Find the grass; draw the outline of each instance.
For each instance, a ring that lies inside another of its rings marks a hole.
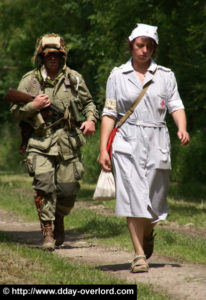
[[[17,182],[14,184],[11,182],[7,184],[0,184],[0,204],[1,208],[8,210],[16,214],[16,215],[24,217],[25,220],[32,221],[36,220],[36,213],[34,205],[33,195],[32,193],[28,194],[27,193],[25,189],[18,190],[21,188],[16,189],[15,184],[19,183]]]
[[[168,199],[169,207],[169,212],[168,221],[176,222],[180,225],[184,225],[188,224],[188,223],[197,227],[206,227],[206,217],[205,219],[206,211],[206,200],[200,199],[199,203],[197,202],[186,202],[180,199],[181,200],[175,200],[174,198],[170,198]]]
[[[90,284],[125,284],[94,267],[89,267],[79,264],[67,259],[60,258],[52,253],[43,252],[37,249],[27,247],[19,244],[0,234],[0,271],[0,284]],[[87,208],[81,209],[80,208],[72,211],[69,217],[65,218],[65,222],[66,230],[74,235],[78,235],[84,233],[84,239],[92,240],[105,245],[114,245],[120,248],[133,252],[133,251],[126,224],[125,218],[120,218],[99,214],[92,210]],[[2,173],[0,176],[0,207],[13,212],[29,221],[38,221],[37,215],[33,199],[33,194],[31,186],[33,180],[25,174],[16,175]],[[205,253],[206,243],[205,239],[198,237],[192,237],[163,228],[160,226],[156,229],[157,235],[155,245],[155,252],[182,261],[187,261],[191,263],[197,263],[206,264],[206,260]],[[176,200],[170,196],[169,201],[169,212],[168,221],[183,225],[190,223],[197,227],[206,227],[205,210],[205,200],[201,198],[199,201],[186,201],[182,199]],[[102,202],[93,202],[92,197],[95,185],[83,184],[79,194],[78,199],[90,205],[102,206],[113,209],[116,201]],[[152,286],[138,284],[138,292],[141,296],[141,300],[169,300],[167,296],[155,292]]]
[[[16,241],[14,237],[8,236],[0,232],[0,284],[76,284],[80,285],[89,284],[93,285],[96,284],[129,284],[123,280],[120,280],[109,275],[92,266],[87,266],[73,261],[69,259],[58,257],[55,253],[47,252],[20,244]],[[31,221],[37,221],[37,216],[33,201],[31,186],[32,179],[23,174],[19,175],[9,174],[11,175],[0,174],[0,207],[13,212],[17,215]],[[98,215],[88,210],[83,210],[74,210],[70,216],[65,219],[66,227],[74,233],[85,233],[85,238],[94,239],[98,238],[99,241],[104,241],[104,243],[111,243],[113,234],[120,237],[117,239],[120,241],[122,237],[120,233],[125,226],[122,226],[122,222],[116,218]],[[141,300],[169,300],[170,298],[164,293],[161,294],[154,291],[153,287],[142,284],[138,284],[138,294]],[[90,201],[95,186],[84,184],[79,196],[81,200]],[[124,228],[124,237],[128,240],[128,234]],[[118,231],[117,222],[121,226]]]
[[[191,263],[195,263],[206,264],[205,247],[206,249],[206,240],[202,238],[198,237],[192,237],[172,231],[167,230],[162,228],[157,228],[156,233],[157,231],[157,236],[155,246],[155,251],[158,251],[161,255],[165,255],[183,261],[183,260]]]
[[[99,214],[89,209],[77,209],[72,211],[69,217],[65,219],[65,225],[67,229],[72,231],[73,234],[80,234],[84,233],[85,237],[95,239],[104,244],[115,244],[130,251],[133,251],[126,224],[125,218],[118,218],[114,216],[108,216]],[[31,191],[31,184],[32,180],[26,175],[0,175],[0,207],[14,212],[18,215],[23,216],[30,221],[37,221],[37,215]],[[186,235],[158,227],[156,231],[158,232],[155,245],[155,251],[161,254],[179,258],[189,262],[206,264],[206,259],[204,251],[206,247],[206,241],[202,238],[186,236]],[[170,197],[169,202],[169,215],[168,220],[183,225],[191,223],[195,226],[206,227],[205,210],[205,203],[187,202],[182,200],[176,201]],[[92,202],[91,198],[94,190],[94,185],[82,184],[82,188],[78,197],[80,200],[88,202],[90,204],[103,205],[109,208],[114,208],[114,201],[104,202]]]
[[[27,216],[28,220],[34,221],[36,218],[36,212],[33,212],[34,208],[32,187],[32,178],[25,174],[18,174],[20,175],[12,174],[6,174],[2,172],[0,174],[0,204],[2,208],[8,209],[22,216]],[[168,201],[169,203],[169,212],[168,221],[176,222],[180,225],[185,225],[189,223],[195,226],[200,227],[206,227],[206,220],[205,216],[206,210],[206,198],[198,198],[198,201],[190,200],[189,202],[185,200],[181,199],[175,200],[177,199],[173,197],[169,197]],[[100,202],[96,202],[92,201],[92,196],[94,191],[95,185],[91,184],[82,183],[80,192],[78,196],[78,200],[89,202],[96,205],[103,205],[107,208],[113,209],[116,201]]]
[[[76,285],[83,286],[87,284],[92,286],[97,285],[120,285],[125,287],[130,283],[113,277],[108,274],[101,271],[97,268],[78,263],[71,260],[58,257],[53,253],[27,247],[16,243],[1,233],[0,234],[0,241],[1,239],[0,248],[0,284],[5,285],[9,284],[14,285],[27,284],[32,285],[36,284],[59,285]],[[154,292],[152,286],[149,287],[143,284],[138,284],[138,299],[145,300],[171,300],[167,295]]]
[[[87,209],[77,209],[79,210],[74,210],[66,220],[66,227],[70,229],[73,234],[80,234],[85,231],[87,239],[95,238],[100,243],[111,245],[117,245],[121,248],[123,248],[133,252],[133,248],[131,243],[126,225],[125,219],[108,216],[104,216]],[[205,247],[206,249],[206,240],[201,238],[187,236],[184,234],[173,232],[160,227],[156,228],[157,236],[155,246],[155,251],[162,255],[164,255],[187,261],[193,263],[199,263],[206,264]]]
[[[14,242],[10,239],[1,234],[0,237],[1,241],[0,248],[1,267],[0,284],[73,284],[102,284],[103,281],[106,284],[124,284],[127,282],[112,277],[104,273],[93,267],[89,267],[85,265],[72,262],[72,261],[57,257],[54,253],[40,250],[24,246]]]
[[[78,263],[68,259],[61,258],[52,253],[20,245],[7,237],[0,233],[0,241],[1,239],[0,248],[0,285],[10,284],[14,285],[26,284],[35,285],[33,284],[62,285],[80,285],[84,286],[86,284],[94,286],[95,285],[122,285],[127,286],[128,282],[113,277],[108,274],[101,271],[97,268]],[[138,284],[138,299],[145,300],[171,300],[167,295],[154,292],[152,286],[149,287],[143,284]]]

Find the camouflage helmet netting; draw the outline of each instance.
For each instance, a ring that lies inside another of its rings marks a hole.
[[[60,53],[62,53],[66,60],[67,55],[66,44],[64,40],[60,35],[53,33],[49,34],[46,34],[37,39],[35,51],[32,59],[32,63],[35,65],[38,65],[39,63],[39,59],[40,61],[43,54],[43,49],[44,51],[42,44],[42,39],[46,37],[46,38],[53,37],[59,37],[60,39],[60,48],[58,49]]]

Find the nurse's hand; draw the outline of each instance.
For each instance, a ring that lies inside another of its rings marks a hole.
[[[110,158],[107,151],[106,150],[102,152],[101,151],[98,159],[98,161],[99,163],[102,168],[106,171],[111,171],[112,167]]]
[[[188,144],[189,144],[190,140],[190,138],[189,133],[185,130],[179,130],[177,133],[177,135],[182,145],[185,146]]]

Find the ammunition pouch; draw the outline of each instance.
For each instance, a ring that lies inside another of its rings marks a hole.
[[[64,117],[64,111],[59,109],[55,106],[54,105],[50,105],[50,106],[45,108],[41,110],[41,114],[43,118],[46,123],[50,122],[53,123]]]
[[[52,104],[48,107],[45,108],[41,110],[40,114],[42,117],[44,122],[44,126],[42,128],[42,126],[38,129],[33,129],[31,125],[29,123],[22,121],[20,124],[21,130],[22,142],[20,146],[19,153],[23,155],[25,152],[28,144],[28,140],[31,138],[32,134],[35,130],[36,135],[40,137],[44,137],[53,130],[60,128],[64,128],[64,127],[68,130],[69,130],[75,127],[80,127],[82,122],[85,120],[83,116],[80,115],[77,107],[76,100],[72,100],[71,103],[71,111],[67,117],[67,120],[65,117],[65,113],[63,110]],[[50,146],[48,142],[47,144],[49,145],[44,146],[43,150],[47,149]],[[72,149],[73,147],[73,139],[71,138],[72,142],[71,143]],[[83,140],[83,144],[85,143]]]

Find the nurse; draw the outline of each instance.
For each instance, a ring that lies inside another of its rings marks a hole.
[[[154,228],[158,221],[166,219],[168,212],[167,197],[169,178],[169,173],[171,168],[170,153],[170,140],[168,130],[165,121],[167,111],[171,114],[177,127],[177,136],[183,146],[187,145],[190,139],[186,126],[186,117],[183,103],[180,97],[174,73],[169,69],[158,64],[154,61],[158,40],[157,27],[144,24],[137,24],[128,39],[132,57],[129,61],[122,65],[113,69],[107,81],[105,107],[104,105],[101,129],[100,150],[99,163],[104,170],[109,171],[113,168],[116,185],[116,201],[115,214],[126,218],[129,231],[135,252],[131,267],[131,272],[146,272],[150,269],[146,260],[153,254],[154,240]],[[114,140],[111,161],[106,150],[107,141],[111,132],[115,125],[128,110],[145,86],[152,78],[152,81],[141,101],[132,114],[119,129]]]

